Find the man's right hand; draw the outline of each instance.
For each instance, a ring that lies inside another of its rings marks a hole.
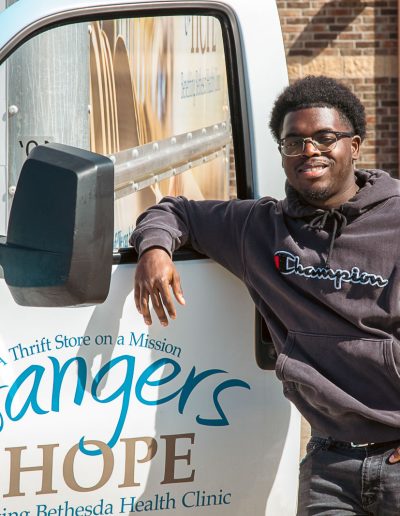
[[[146,324],[151,325],[152,321],[149,304],[150,298],[155,312],[163,326],[168,326],[167,312],[171,319],[176,319],[176,311],[171,293],[171,287],[177,301],[183,306],[185,303],[181,287],[179,275],[168,253],[164,250],[160,248],[151,248],[143,253],[138,263],[135,276],[135,301],[137,309],[143,317]]]

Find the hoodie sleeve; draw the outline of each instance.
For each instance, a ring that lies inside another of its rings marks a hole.
[[[130,241],[140,256],[151,247],[162,247],[172,256],[173,252],[184,244],[189,244],[197,251],[211,258],[229,270],[240,278],[244,278],[244,268],[242,246],[243,233],[247,220],[256,201],[252,200],[210,201],[191,201],[183,197],[165,197],[160,203],[148,209],[137,219],[137,226],[131,237]]]

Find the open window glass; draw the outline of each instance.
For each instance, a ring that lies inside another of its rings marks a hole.
[[[221,22],[213,16],[177,15],[96,20],[53,28],[22,44],[3,66],[3,82],[7,90],[8,134],[7,160],[8,164],[7,193],[9,211],[23,162],[35,146],[55,142],[89,150],[110,157],[115,168],[114,249],[127,247],[130,234],[140,213],[166,195],[182,195],[194,199],[228,199],[236,196],[236,188],[224,43]]]

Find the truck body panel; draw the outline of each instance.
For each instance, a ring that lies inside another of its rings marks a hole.
[[[54,308],[18,307],[4,281],[0,280],[2,319],[0,330],[0,469],[0,489],[5,513],[41,515],[116,514],[170,510],[172,514],[213,512],[228,515],[295,514],[299,444],[299,414],[285,399],[273,371],[261,371],[255,362],[255,307],[241,282],[212,261],[193,255],[177,262],[188,306],[178,309],[178,318],[165,329],[156,322],[148,329],[135,309],[133,297],[134,257],[113,267],[109,296],[103,304],[88,307]],[[17,176],[31,145],[53,142],[84,148],[109,156],[115,164],[115,178],[121,178],[125,167],[129,180],[116,179],[114,245],[121,258],[136,214],[166,193],[186,194],[196,198],[231,197],[233,161],[236,165],[236,190],[238,196],[283,195],[284,180],[276,145],[268,134],[267,123],[274,98],[287,83],[283,45],[275,2],[233,0],[228,2],[130,1],[44,1],[37,5],[20,0],[0,13],[0,106],[1,110],[0,137],[0,228],[5,236]],[[158,151],[167,159],[173,145],[198,142],[214,130],[232,126],[233,137],[222,141],[220,148],[164,168],[155,157]],[[157,166],[140,168],[133,161],[138,157]],[[118,91],[124,92],[121,110]],[[200,51],[191,51],[199,40]],[[104,52],[95,49],[100,41]]]

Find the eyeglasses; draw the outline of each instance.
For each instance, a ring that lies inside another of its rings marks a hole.
[[[322,153],[326,153],[332,151],[336,146],[339,139],[347,137],[353,137],[354,133],[331,131],[325,131],[314,134],[313,136],[304,138],[297,136],[289,136],[280,140],[279,141],[279,149],[283,155],[290,157],[298,156],[303,154],[307,142],[311,142],[315,148]]]

